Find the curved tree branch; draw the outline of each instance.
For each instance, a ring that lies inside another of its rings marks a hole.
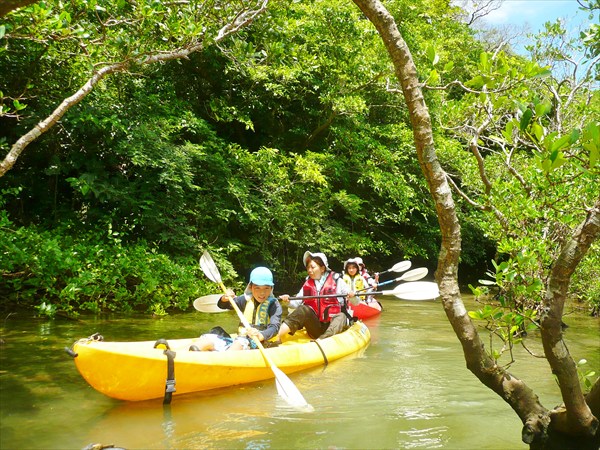
[[[72,95],[63,100],[51,113],[48,117],[39,122],[13,144],[9,152],[0,163],[0,177],[4,176],[14,165],[19,157],[26,147],[50,129],[74,106],[84,99],[94,88],[97,84],[110,74],[128,71],[130,67],[137,65],[147,65],[159,62],[186,58],[191,54],[204,49],[204,37],[185,47],[166,52],[162,51],[129,60],[106,65],[95,71],[89,79]],[[253,22],[255,18],[266,10],[268,0],[259,0],[255,8],[245,8],[238,12],[235,18],[221,28],[214,39],[216,44]]]

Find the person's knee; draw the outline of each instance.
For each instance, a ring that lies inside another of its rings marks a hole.
[[[339,333],[343,331],[346,325],[346,318],[343,313],[332,316],[330,323],[324,335],[328,337]]]

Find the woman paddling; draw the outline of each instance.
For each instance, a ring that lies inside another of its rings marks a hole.
[[[289,295],[285,294],[279,297],[282,302],[296,308],[284,321],[279,331],[279,339],[288,334],[293,335],[297,330],[305,328],[309,336],[313,339],[330,337],[343,331],[347,325],[349,319],[347,315],[346,300],[349,290],[341,275],[329,270],[327,257],[323,253],[306,251],[303,257],[303,262],[309,274],[297,296],[314,296],[316,297],[302,300],[289,300]],[[337,297],[319,298],[318,295],[341,294]],[[351,301],[358,302],[357,297],[351,297]]]

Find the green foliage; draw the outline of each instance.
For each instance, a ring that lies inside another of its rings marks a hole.
[[[484,328],[489,331],[490,335],[489,347],[487,350],[490,356],[498,363],[502,355],[507,352],[510,357],[510,361],[506,365],[508,366],[514,362],[513,349],[515,345],[524,344],[523,339],[527,334],[538,329],[538,324],[536,323],[537,315],[536,310],[525,310],[521,313],[510,311],[502,307],[494,307],[488,304],[476,311],[469,311],[469,315],[472,319],[486,322]],[[496,345],[496,341],[499,341],[501,345]]]
[[[537,276],[540,272],[538,265],[537,250],[529,249],[524,249],[514,257],[509,257],[504,261],[498,263],[492,259],[493,270],[486,273],[489,278],[479,280],[479,286],[468,284],[477,301],[484,303],[483,308],[477,311],[469,311],[469,315],[472,319],[486,322],[483,326],[490,334],[490,339],[488,352],[497,362],[506,351],[510,356],[509,366],[514,362],[512,350],[514,346],[518,344],[525,345],[523,339],[530,333],[538,328],[537,318],[543,314],[542,305],[542,297],[544,293],[544,283]]]
[[[514,258],[510,257],[507,260],[500,263],[492,262],[495,268],[495,282],[499,289],[499,291],[496,297],[502,306],[509,306],[517,310],[530,309],[535,309],[541,302],[541,298],[544,293],[544,283],[536,276],[541,272],[539,266],[539,247],[532,249],[522,249]]]
[[[587,365],[588,361],[585,359],[580,359],[576,364],[577,373],[582,389],[583,393],[589,393],[599,378],[595,371],[591,369],[589,369]],[[559,385],[558,378],[554,375],[555,382]]]
[[[497,362],[503,353],[508,351],[510,355],[510,364],[514,361],[512,351],[514,344],[524,344],[522,340],[529,333],[537,329],[537,317],[543,314],[542,305],[542,298],[545,292],[543,281],[539,279],[538,275],[541,271],[538,265],[538,252],[542,247],[530,242],[530,248],[523,249],[514,256],[499,263],[492,259],[493,271],[485,272],[489,278],[479,280],[479,286],[468,284],[477,301],[484,303],[484,307],[477,311],[469,311],[469,316],[473,319],[487,322],[483,327],[490,332],[489,353]],[[500,340],[501,346],[495,344],[495,340]]]
[[[403,97],[393,90],[394,73],[378,34],[352,3],[344,1],[270,2],[268,12],[242,31],[213,46],[210,39],[234,12],[235,4],[145,2],[132,4],[114,0],[103,2],[77,0],[69,3],[42,2],[9,14],[2,25],[0,55],[3,78],[0,100],[0,149],[5,150],[105,63],[134,61],[203,41],[204,48],[187,59],[152,66],[132,65],[129,72],[110,76],[22,154],[16,167],[3,177],[2,210],[4,249],[3,291],[45,315],[79,310],[140,309],[160,315],[179,307],[179,292],[189,301],[194,295],[193,267],[201,248],[211,248],[229,282],[243,283],[245,273],[259,263],[273,267],[280,283],[296,283],[302,277],[301,254],[308,248],[327,252],[334,266],[352,255],[368,256],[370,266],[383,266],[392,259],[420,257],[434,262],[439,250],[440,235],[436,215],[414,151],[412,131]],[[465,192],[510,218],[506,230],[488,212],[460,204],[464,228],[462,264],[470,269],[485,264],[499,246],[503,261],[517,261],[500,281],[509,289],[545,278],[544,269],[581,213],[570,207],[574,195],[582,205],[593,196],[587,184],[597,175],[598,145],[597,124],[575,124],[574,117],[592,117],[599,108],[578,95],[564,117],[565,130],[553,126],[554,101],[538,84],[551,81],[547,67],[503,53],[486,54],[467,27],[455,20],[458,11],[443,0],[418,2],[393,1],[389,6],[398,17],[419,67],[426,67],[420,78],[437,87],[454,79],[467,80],[471,90],[486,88],[488,93],[465,92],[451,85],[447,97],[427,91],[436,125],[436,144],[444,161]],[[497,128],[479,139],[493,188],[489,193],[477,182],[478,165],[462,155],[465,133],[457,137],[438,124],[463,124],[483,117],[481,104],[493,104]],[[529,195],[504,167],[506,143],[511,144],[511,165],[526,180]],[[548,241],[557,243],[543,249],[535,240],[550,225]],[[505,293],[506,303],[519,303],[522,293]],[[529,271],[509,282],[508,272]],[[578,295],[586,299],[585,275]],[[518,262],[520,251],[528,264]]]
[[[274,266],[280,280],[296,281],[302,254],[307,247],[327,251],[332,261],[342,261],[352,254],[372,255],[370,265],[379,259],[419,256],[434,259],[439,241],[434,212],[416,159],[402,97],[386,90],[385,75],[392,72],[388,60],[379,56],[383,50],[379,37],[350,2],[271,3],[269,14],[232,38],[190,56],[190,60],[140,69],[143,78],[124,74],[111,77],[61,120],[66,133],[48,133],[38,141],[40,152],[26,152],[20,160],[27,170],[13,170],[4,178],[10,186],[28,190],[6,204],[11,217],[18,225],[37,224],[40,230],[77,223],[72,234],[104,233],[110,223],[114,237],[124,247],[142,243],[174,257],[198,254],[199,247],[215,243],[240,272],[260,262]],[[51,104],[64,87],[83,79],[89,60],[101,56],[101,52],[67,59],[61,45],[94,38],[96,18],[68,11],[60,25],[80,23],[90,38],[74,32],[51,46],[51,57],[33,63],[32,75],[50,73],[34,87],[40,104],[28,103],[31,117],[45,113],[44,102]],[[120,23],[103,38],[107,46],[103,55],[108,60],[135,54],[134,41],[139,38],[148,52],[156,37],[144,23],[137,24],[126,37]],[[99,18],[133,15],[143,21],[160,18],[155,25],[161,30],[175,11],[162,4],[129,10],[103,6]],[[8,57],[21,68],[8,73],[9,84],[16,90],[36,42],[24,40],[32,47],[18,47],[8,32]],[[26,34],[29,26],[23,22],[25,11],[10,23]],[[17,139],[21,126],[12,129],[11,140]],[[50,71],[45,64],[57,64],[62,71]],[[155,43],[157,48],[168,48],[169,42]],[[33,208],[20,208],[26,200]],[[52,17],[51,2],[45,10]]]
[[[199,271],[194,260],[186,259],[174,261],[141,242],[135,245],[123,246],[116,232],[109,228],[105,236],[88,235],[77,238],[69,238],[68,230],[40,231],[33,227],[16,227],[4,218],[0,231],[0,266],[3,267],[0,288],[3,300],[2,309],[8,309],[10,304],[35,307],[40,315],[52,316],[59,312],[75,316],[81,309],[95,312],[106,311],[127,311],[138,310],[162,314],[171,309],[186,310],[193,299],[208,288],[205,282],[199,280]]]
[[[585,391],[590,392],[594,384],[597,379],[596,373],[594,370],[590,370],[586,368],[587,360],[582,359],[577,362],[577,370],[581,384],[584,386]]]
[[[551,27],[532,48],[538,61],[548,61],[553,66],[546,66],[501,52],[491,53],[482,52],[461,97],[450,94],[442,96],[441,122],[451,131],[448,135],[458,139],[477,158],[464,158],[459,147],[442,146],[440,155],[449,172],[456,174],[455,183],[469,203],[465,202],[460,209],[472,224],[475,217],[483,235],[497,242],[497,254],[493,262],[494,270],[488,273],[497,289],[496,299],[504,306],[522,312],[524,307],[539,311],[550,275],[549,269],[560,254],[562,245],[586,216],[586,207],[597,200],[598,158],[598,118],[597,93],[593,87],[590,71],[577,80],[572,80],[570,72],[561,70],[561,64],[570,62],[568,51],[577,51],[580,47],[563,39],[560,51],[553,47],[551,38],[564,38],[565,31],[558,27]],[[579,285],[577,295],[589,298],[594,296],[592,282],[589,286]],[[477,294],[485,294],[485,285],[475,289]],[[586,269],[582,279],[592,279]],[[474,204],[478,211],[471,211]]]
[[[436,110],[445,137],[461,144],[438,146],[441,159],[456,188],[461,217],[484,237],[496,243],[496,250],[485,278],[469,285],[478,302],[484,304],[481,309],[468,312],[489,334],[488,354],[499,364],[508,353],[508,366],[514,361],[513,348],[516,344],[525,345],[524,336],[535,339],[538,318],[543,318],[547,311],[546,296],[551,273],[567,241],[586,217],[588,207],[598,200],[598,93],[590,66],[575,67],[573,55],[587,52],[578,42],[569,40],[559,23],[548,27],[530,48],[534,59],[530,60],[497,50],[483,53],[470,65],[468,77],[459,80],[437,97],[443,108]],[[598,314],[598,247],[596,243],[574,273],[570,289],[571,299],[586,301],[592,314]],[[449,82],[453,65],[431,48],[428,52],[431,74],[427,82],[431,86]],[[594,375],[580,369],[581,383],[589,388]]]
[[[44,317],[52,318],[56,315],[57,311],[57,306],[54,304],[43,301],[41,304],[36,306],[35,308],[37,311],[39,316]]]
[[[570,288],[573,294],[574,300],[588,311],[592,316],[596,316],[600,315],[600,283],[590,282],[590,280],[600,280],[600,243],[596,242],[579,266],[579,270],[574,274]]]

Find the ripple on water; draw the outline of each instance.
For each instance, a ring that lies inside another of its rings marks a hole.
[[[442,448],[447,440],[445,436],[448,430],[447,427],[434,427],[430,428],[424,428],[412,429],[398,432],[401,436],[400,440],[402,443],[402,448],[425,448],[429,449],[434,448]]]

